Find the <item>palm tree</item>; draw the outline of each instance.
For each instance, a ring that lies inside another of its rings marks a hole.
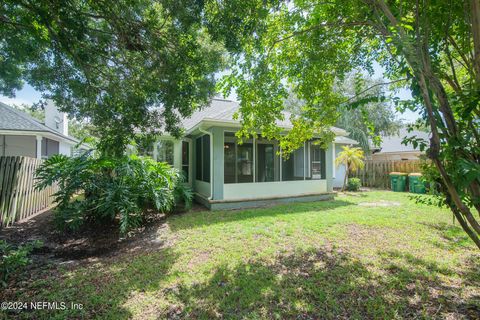
[[[342,146],[343,151],[339,153],[335,161],[336,165],[344,164],[346,168],[346,171],[342,190],[344,192],[348,177],[350,173],[359,169],[363,169],[364,165],[363,158],[364,160],[364,151],[360,148],[355,148],[347,146]]]

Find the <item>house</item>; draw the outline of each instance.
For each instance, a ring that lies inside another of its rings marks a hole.
[[[237,102],[221,99],[213,99],[208,107],[196,112],[190,118],[182,120],[186,135],[180,140],[165,136],[140,153],[151,156],[158,161],[165,161],[182,171],[195,193],[196,200],[212,210],[252,207],[270,203],[319,200],[333,198],[334,181],[343,181],[344,171],[336,171],[334,159],[341,146],[347,144],[356,144],[354,140],[348,138],[345,129],[332,128],[336,135],[336,139],[326,150],[310,141],[306,142],[303,147],[293,152],[287,160],[280,157],[281,151],[277,141],[270,141],[260,137],[246,141],[242,144],[238,143],[234,133],[242,126],[233,116],[240,106]],[[287,130],[291,128],[289,121],[283,121],[277,124]]]
[[[68,135],[68,120],[66,114],[58,111],[54,104],[50,102],[45,106],[45,124],[25,113],[0,102],[0,156],[26,156],[40,159],[48,157],[55,154],[62,154],[70,156],[74,146],[78,144],[78,140]]]
[[[415,160],[419,158],[424,152],[420,151],[418,147],[416,149],[410,142],[406,145],[402,143],[403,139],[406,137],[413,137],[417,138],[422,139],[428,142],[430,138],[430,133],[416,130],[408,132],[406,128],[400,129],[398,134],[390,136],[386,136],[382,137],[382,142],[380,146],[381,147],[373,148],[371,156],[371,160]]]

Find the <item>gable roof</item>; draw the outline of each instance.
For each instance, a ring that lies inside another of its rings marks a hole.
[[[234,125],[240,125],[240,121],[233,119],[233,115],[238,111],[240,106],[238,102],[235,101],[217,98],[213,98],[210,103],[210,105],[195,112],[193,114],[190,118],[186,118],[182,120],[182,124],[187,133],[191,132],[203,122],[220,123],[224,123]],[[291,114],[288,112],[284,112],[285,118],[284,120],[277,120],[277,126],[287,129],[293,128],[289,119]],[[347,132],[340,128],[332,127],[332,131],[339,136],[346,136]],[[358,143],[352,139],[353,143]]]
[[[63,134],[53,129],[46,126],[40,122],[38,120],[23,112],[0,102],[0,130],[15,131],[22,131],[43,132],[50,133],[57,136],[75,143],[79,143],[79,140],[69,136]]]
[[[412,144],[410,143],[407,145],[402,144],[403,139],[406,137],[411,137],[415,136],[416,138],[420,138],[424,140],[429,141],[430,133],[421,131],[413,130],[415,131],[410,132],[405,128],[400,128],[398,135],[386,136],[382,137],[382,141],[380,149],[382,149],[378,153],[386,153],[405,152],[420,151],[419,148],[414,148]]]

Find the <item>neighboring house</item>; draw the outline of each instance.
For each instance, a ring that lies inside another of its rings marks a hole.
[[[275,202],[309,201],[331,198],[335,180],[343,181],[342,172],[335,173],[334,157],[342,144],[353,144],[357,142],[346,137],[347,133],[343,129],[331,128],[338,136],[326,151],[311,141],[306,142],[303,147],[293,152],[286,161],[279,156],[281,152],[277,141],[270,141],[263,138],[251,139],[239,145],[234,133],[241,127],[240,122],[232,117],[239,107],[237,102],[220,99],[213,99],[210,106],[194,113],[192,117],[183,120],[183,125],[186,133],[184,139],[178,140],[164,136],[149,149],[139,150],[142,154],[151,156],[158,161],[166,161],[183,172],[194,191],[196,200],[213,210],[218,209],[241,208]],[[283,121],[277,124],[287,131],[291,128],[290,121]]]
[[[413,137],[425,140],[428,144],[430,137],[430,133],[416,130],[408,132],[406,128],[402,128],[397,135],[390,136],[386,136],[382,137],[382,141],[381,146],[372,150],[371,160],[414,160],[419,159],[420,154],[421,156],[425,152],[420,151],[418,147],[416,149],[410,142],[406,145],[402,143],[405,137]]]
[[[40,159],[48,157],[55,154],[62,154],[70,156],[74,146],[78,144],[78,140],[72,137],[68,136],[68,120],[65,114],[60,112],[52,103],[48,103],[45,108],[45,124],[25,113],[0,102],[0,156],[26,156]]]

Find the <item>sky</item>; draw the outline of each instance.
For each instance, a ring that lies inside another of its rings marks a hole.
[[[0,102],[11,105],[15,104],[19,105],[24,104],[30,105],[36,102],[41,98],[41,94],[29,85],[25,85],[23,89],[17,92],[15,97],[11,98],[4,96],[0,95]],[[403,113],[404,114],[397,112],[397,117],[402,120],[406,123],[411,123],[420,117],[418,113],[416,113],[408,110]],[[378,64],[374,62],[374,72],[373,79],[383,78],[384,69]],[[411,92],[407,89],[400,89],[396,95],[398,98],[405,100],[411,98]],[[235,101],[236,94],[232,93],[229,98],[234,99]]]

